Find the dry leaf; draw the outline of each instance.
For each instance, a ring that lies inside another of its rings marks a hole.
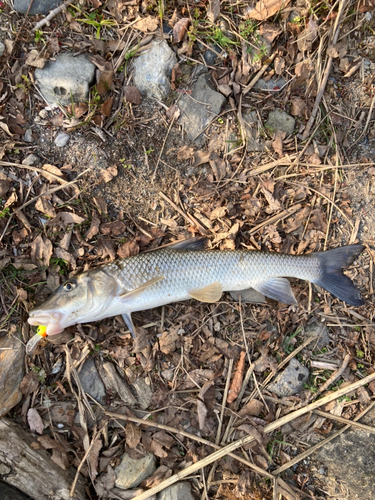
[[[31,50],[26,59],[25,62],[27,65],[41,69],[43,68],[47,60],[44,58],[40,57],[39,52],[40,51],[35,50]]]
[[[251,399],[246,405],[242,407],[240,411],[238,412],[239,414],[242,418],[246,416],[258,416],[262,413],[264,409],[264,404],[260,401],[255,399]]]
[[[11,185],[12,180],[8,177],[2,172],[0,172],[0,198],[4,198],[3,197],[8,191]],[[0,158],[2,158],[1,154],[0,153]]]
[[[76,261],[75,259],[71,253],[63,249],[64,248],[57,247],[54,252],[56,256],[58,259],[62,259],[70,264],[74,271],[77,267]]]
[[[164,353],[165,354],[171,354],[175,349],[175,343],[178,339],[178,336],[177,329],[171,329],[171,331],[164,331],[159,339],[159,345],[160,351]]]
[[[126,425],[126,444],[131,448],[136,448],[140,442],[141,441],[142,433],[141,429],[137,426],[132,423],[133,422],[128,422]]]
[[[40,235],[33,241],[30,247],[31,249],[31,253],[30,255],[32,262],[38,266],[43,265],[47,267],[49,266],[50,260],[52,256],[53,251],[53,247],[51,241],[47,238]]]
[[[144,18],[141,19],[134,24],[133,27],[145,33],[148,32],[152,32],[157,30],[159,25],[159,22],[157,18],[153,16],[149,15]]]
[[[154,473],[142,482],[140,486],[145,489],[149,489],[159,484],[163,481],[169,478],[173,473],[173,471],[168,467],[164,465],[159,466]]]
[[[190,19],[188,18],[181,18],[173,27],[173,43],[180,43],[184,37],[187,31],[188,27],[190,23]]]
[[[120,246],[117,250],[117,254],[120,259],[125,258],[127,258],[131,256],[134,256],[139,254],[139,246],[136,241],[129,241]]]
[[[305,101],[299,98],[293,98],[291,105],[290,112],[292,116],[302,117],[305,115],[305,111],[307,107]]]
[[[108,214],[107,208],[107,204],[103,196],[97,196],[93,198],[95,204],[101,213]]]
[[[317,37],[318,31],[318,27],[315,21],[310,17],[306,27],[304,31],[298,36],[297,43],[298,48],[302,53],[311,49],[313,43]]]
[[[1,144],[0,142],[0,160],[4,157],[5,153],[7,150],[11,150],[15,145],[16,143],[12,141],[4,141],[3,139]],[[1,193],[2,183],[2,177],[0,177],[0,191]],[[0,196],[1,198],[1,194]]]
[[[263,21],[267,19],[280,11],[287,6],[290,2],[290,0],[259,0],[252,11],[248,15],[247,13],[247,18],[254,19],[259,21]]]
[[[26,396],[34,392],[38,389],[39,385],[39,382],[38,377],[36,373],[29,371],[23,378],[20,384],[20,390],[24,396]]]
[[[59,448],[53,448],[52,453],[51,460],[61,468],[66,471],[69,467],[69,460],[67,454],[63,449]]]
[[[285,65],[285,59],[281,57],[276,57],[274,61],[274,66],[275,72],[277,75],[281,75],[284,69]]]
[[[141,104],[142,100],[142,96],[140,92],[137,87],[133,86],[125,86],[124,89],[124,96],[126,100],[127,101],[133,104],[137,105]]]
[[[125,231],[126,229],[126,225],[121,221],[113,221],[115,222],[105,223],[101,224],[100,229],[101,233],[105,235],[109,235],[115,237],[122,235]]]
[[[262,190],[269,205],[266,209],[266,213],[270,214],[281,209],[282,208],[279,202],[276,200],[274,198],[270,191],[269,191],[263,187],[262,186]]]
[[[14,190],[9,197],[4,205],[4,208],[7,208],[11,206],[15,203],[17,202],[18,198],[17,194]]]
[[[65,229],[71,224],[80,224],[85,221],[85,219],[71,212],[59,212],[54,218],[46,223],[47,226],[59,226],[64,229]]]
[[[101,106],[101,112],[104,116],[109,117],[110,117],[113,104],[113,96],[110,96]]]
[[[210,395],[207,393],[212,389],[214,390],[214,380],[209,380],[211,381],[206,382],[203,386],[199,392],[198,397],[197,408],[199,428],[200,430],[204,430],[205,426],[206,418],[208,411],[208,402],[210,402],[207,398],[208,394],[211,397],[208,399],[212,399],[212,391]],[[213,391],[213,395],[215,396],[214,393]]]
[[[283,158],[283,139],[285,139],[286,133],[285,131],[277,130],[275,134],[275,136],[272,142],[272,146],[275,152],[278,154],[279,158]]]
[[[33,432],[37,432],[38,434],[42,434],[44,429],[44,425],[42,420],[38,412],[34,408],[30,408],[27,413],[27,418],[30,429]]]
[[[244,373],[245,366],[246,352],[241,350],[240,356],[235,373],[232,380],[227,399],[227,401],[229,404],[236,400],[239,394],[242,384]]]
[[[95,439],[94,443],[92,443],[90,451],[87,459],[90,471],[90,476],[92,481],[95,479],[98,473],[98,464],[99,452],[102,447],[102,441],[99,434],[99,436]]]
[[[103,181],[106,183],[110,182],[112,179],[118,175],[118,171],[116,165],[109,167],[106,169],[101,171],[99,175],[99,179],[101,183]]]
[[[97,214],[93,214],[93,215],[90,227],[85,237],[86,241],[88,241],[93,238],[93,237],[99,233],[100,219],[95,215]]]
[[[176,120],[179,118],[180,114],[180,110],[176,104],[174,104],[166,111],[166,115],[168,119],[173,120],[171,119]]]
[[[28,231],[26,227],[23,227],[21,230],[12,232],[12,237],[15,245],[18,246],[18,244],[28,236]]]
[[[16,134],[13,134],[11,133],[7,125],[8,124],[2,123],[4,122],[0,121],[0,128],[4,130],[8,135],[12,137],[12,136]],[[0,120],[4,118],[2,117],[0,117]]]
[[[347,54],[348,48],[347,43],[346,41],[342,41],[340,42],[335,44],[329,45],[326,51],[326,52],[329,57],[336,58],[342,58]]]
[[[207,8],[207,18],[213,23],[214,23],[220,14],[220,0],[209,0],[209,5]]]
[[[48,164],[44,164],[42,168],[46,171],[52,173],[50,174],[54,174],[53,176],[46,173],[41,174],[50,182],[57,182],[55,181],[62,183],[62,184],[66,182],[63,174],[58,167]],[[56,176],[61,178],[61,181],[60,179],[56,179]]]

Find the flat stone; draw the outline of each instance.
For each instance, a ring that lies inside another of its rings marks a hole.
[[[230,292],[231,297],[237,302],[239,302],[239,298],[241,294],[241,303],[266,303],[265,296],[254,289],[250,288],[245,290],[239,291],[234,291]]]
[[[303,389],[304,385],[308,379],[309,375],[309,370],[305,366],[301,365],[297,359],[293,358],[290,362],[288,366],[282,373],[278,375],[274,382],[268,385],[267,390],[275,394],[280,397],[285,397],[293,395],[297,393]]]
[[[121,462],[115,469],[116,478],[115,482],[115,486],[122,489],[136,488],[156,470],[156,457],[148,452],[144,457],[136,458],[132,458],[126,453],[121,457]]]
[[[284,87],[286,83],[285,79],[281,78],[273,79],[272,77],[270,80],[266,81],[263,79],[259,79],[255,84],[253,88],[258,90],[269,91],[279,90],[283,88]]]
[[[88,101],[89,93],[89,86],[93,83],[95,74],[96,67],[90,60],[88,54],[81,54],[76,57],[69,53],[65,53],[57,56],[56,61],[48,61],[43,68],[35,70],[35,77],[37,85],[45,98],[49,104],[59,103],[66,106],[70,104],[72,100],[77,103]]]
[[[178,104],[181,112],[180,117],[180,123],[184,128],[190,140],[192,140],[198,145],[203,145],[204,141],[203,132],[206,128],[220,113],[227,101],[221,93],[215,91],[211,83],[209,75],[206,73],[199,76],[193,87],[191,96],[184,94],[181,98]]]
[[[132,407],[136,405],[137,401],[130,389],[127,383],[117,372],[115,367],[111,362],[104,363],[99,369],[101,376],[107,390],[113,392],[117,393],[121,400],[126,404]]]
[[[361,430],[352,428],[346,431],[320,449],[313,457],[316,458],[328,468],[328,475],[333,476],[338,480],[346,485],[349,490],[348,498],[351,500],[373,500],[375,497],[375,434]],[[375,410],[372,410],[359,421],[374,428],[375,424]]]
[[[150,385],[147,384],[144,378],[138,378],[132,385],[136,391],[138,403],[140,407],[144,410],[148,408],[151,402],[153,395]]]
[[[22,398],[22,394],[19,388],[24,375],[24,362],[25,350],[20,340],[13,335],[10,336],[6,335],[0,339],[0,410],[0,417],[6,415]]]
[[[205,61],[208,66],[213,66],[217,60],[218,54],[222,54],[222,50],[220,46],[216,45],[212,46],[213,50],[209,49],[205,50],[203,57]]]
[[[264,151],[264,145],[259,139],[259,130],[258,123],[259,119],[256,111],[252,111],[248,109],[245,109],[242,114],[242,116],[244,123],[245,134],[247,139],[246,143],[247,147],[247,151],[251,152],[258,151]]]
[[[265,124],[265,127],[272,130],[273,132],[278,131],[284,131],[288,135],[292,134],[294,130],[295,124],[295,119],[284,111],[280,109],[275,110],[270,112],[267,120]]]
[[[24,141],[29,143],[33,143],[34,141],[32,134],[32,130],[29,128],[28,128],[25,133],[24,136]]]
[[[40,160],[38,156],[32,153],[31,153],[24,158],[22,162],[23,165],[32,166],[39,164]]]
[[[185,481],[181,481],[174,484],[168,487],[156,495],[156,500],[194,500],[194,497],[191,492],[191,486],[189,482]]]
[[[3,42],[0,42],[0,57],[2,57],[5,51],[5,46]]]
[[[58,147],[63,147],[69,142],[70,136],[69,134],[63,132],[59,132],[55,138],[55,145]]]
[[[94,399],[103,405],[106,394],[104,385],[100,377],[93,359],[88,359],[84,364],[81,370],[78,375],[83,389],[86,392]]]
[[[134,84],[143,95],[150,97],[154,97],[161,100],[167,97],[170,91],[170,79],[173,66],[178,62],[175,54],[171,49],[165,40],[161,42],[155,40],[152,44],[152,48],[134,60],[133,64],[134,74]]]
[[[51,10],[59,6],[63,2],[60,0],[35,0],[33,1],[29,11],[28,10],[31,0],[14,0],[14,10],[22,14],[26,14],[28,12],[29,15],[46,14]]]
[[[330,343],[330,338],[328,333],[328,329],[325,323],[317,319],[313,319],[310,323],[305,326],[304,330],[305,336],[310,337],[316,337],[316,342],[311,342],[310,347],[316,349],[321,349]]]

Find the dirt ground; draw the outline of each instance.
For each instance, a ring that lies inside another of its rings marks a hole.
[[[345,425],[340,418],[353,422],[374,404],[375,385],[366,378],[374,375],[375,334],[374,309],[375,204],[374,49],[375,14],[373,0],[336,2],[270,2],[256,4],[257,17],[248,10],[250,2],[99,2],[81,1],[56,16],[38,35],[31,29],[43,16],[25,18],[0,1],[1,37],[6,47],[0,71],[0,252],[0,341],[13,336],[26,344],[36,330],[27,323],[28,312],[68,278],[96,266],[193,236],[208,236],[209,246],[216,250],[251,249],[299,255],[359,242],[366,247],[347,272],[361,292],[366,305],[352,308],[316,286],[291,279],[298,306],[288,306],[266,298],[265,303],[241,304],[225,293],[218,303],[206,304],[193,300],[133,314],[138,337],[133,340],[121,317],[71,327],[55,339],[42,339],[32,356],[25,355],[20,370],[24,370],[18,401],[5,417],[27,430],[60,468],[84,476],[87,498],[123,498],[110,477],[124,453],[149,452],[157,457],[158,469],[139,486],[145,490],[167,486],[164,482],[179,473],[189,480],[195,499],[355,499],[345,473],[332,475],[323,460],[308,450],[324,448],[327,439]],[[227,85],[231,90],[226,107],[205,131],[205,145],[197,146],[165,111],[195,84],[193,77],[177,80],[165,104],[143,96],[141,104],[116,99],[132,75],[131,59],[122,71],[112,71],[113,84],[98,94],[100,75],[91,90],[90,105],[74,120],[70,108],[47,110],[33,83],[34,66],[26,61],[32,50],[47,60],[68,48],[97,54],[96,26],[78,21],[80,15],[100,23],[104,18],[113,22],[101,28],[102,56],[115,67],[121,56],[104,45],[110,40],[122,40],[129,49],[149,37],[161,37],[160,23],[172,26],[181,18],[189,19],[190,28],[180,41],[170,44],[179,55],[180,74],[191,74],[189,66],[201,64],[206,46],[218,45],[228,54],[208,69],[216,86]],[[96,373],[109,363],[137,398],[132,406],[113,388],[99,402],[87,395],[79,374],[87,360],[94,360]],[[293,357],[311,372],[302,390],[291,396],[279,397],[267,388]],[[241,114],[247,109],[256,110],[262,151],[248,151]],[[296,118],[295,132],[289,136],[264,127],[270,112],[277,107]],[[328,329],[328,342],[320,347],[306,339],[306,326],[322,320]],[[245,88],[257,74],[267,80],[282,77],[288,84],[271,92]],[[135,388],[140,379],[149,389],[150,398],[144,405]],[[209,461],[216,447],[224,448],[240,439],[249,440]],[[61,131],[70,133],[69,145],[57,148],[54,138]],[[159,22],[157,30],[133,24],[137,17]],[[26,169],[23,160],[32,153],[38,156],[38,163]],[[46,436],[59,443],[57,452],[40,438]],[[246,43],[261,54],[250,62]],[[303,137],[316,104],[317,112],[309,133]],[[332,68],[325,84],[323,74],[332,55]],[[24,140],[28,128],[33,132],[32,143]],[[239,392],[229,403],[228,390]],[[122,415],[122,422],[104,412]],[[360,500],[369,499],[358,489]],[[108,114],[109,99],[115,98]]]

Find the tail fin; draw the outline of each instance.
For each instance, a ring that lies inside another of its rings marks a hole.
[[[336,248],[328,251],[315,253],[314,256],[318,257],[321,263],[321,277],[313,282],[333,294],[335,296],[353,306],[359,306],[364,304],[359,291],[354,285],[350,278],[343,274],[342,270],[351,264],[364,247],[363,245],[350,245]]]

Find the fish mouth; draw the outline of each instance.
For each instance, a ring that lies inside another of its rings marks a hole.
[[[47,336],[51,335],[55,335],[62,332],[64,330],[64,326],[61,325],[63,317],[64,316],[60,313],[55,312],[51,313],[47,313],[40,311],[31,311],[29,314],[28,323],[33,326],[46,326],[46,332]]]

